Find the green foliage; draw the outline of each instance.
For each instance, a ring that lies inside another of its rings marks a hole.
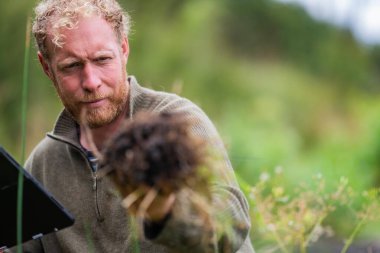
[[[244,57],[276,58],[280,57],[292,62],[317,76],[323,76],[343,81],[344,89],[349,85],[358,87],[375,88],[368,84],[369,80],[367,75],[369,66],[367,53],[354,39],[349,31],[341,30],[324,23],[318,23],[311,19],[301,7],[275,3],[271,1],[252,1],[242,0],[236,1],[226,0],[227,10],[221,21],[226,25],[223,31],[229,47],[239,54]]]

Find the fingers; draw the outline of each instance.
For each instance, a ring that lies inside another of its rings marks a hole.
[[[138,217],[144,217],[144,214],[146,214],[146,212],[151,205],[154,200],[157,196],[157,189],[156,191],[153,187],[152,190],[151,188],[143,199],[139,207],[137,214]],[[150,217],[149,214],[148,216]]]
[[[159,193],[155,188],[150,188],[149,190],[145,189],[139,189],[131,193],[125,198],[122,201],[122,205],[130,214],[139,218],[144,218],[153,221],[158,221],[163,219],[172,209],[175,202],[176,197],[176,193],[165,194]]]
[[[122,206],[126,209],[130,209],[132,205],[132,204],[136,203],[137,200],[140,199],[143,194],[143,192],[142,192],[138,189],[130,194],[125,198],[124,198],[122,202]]]

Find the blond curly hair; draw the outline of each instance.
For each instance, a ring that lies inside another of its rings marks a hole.
[[[130,17],[122,8],[116,0],[41,0],[35,9],[35,19],[33,25],[32,31],[35,38],[38,49],[44,58],[49,59],[49,55],[47,50],[46,43],[47,34],[52,35],[52,41],[56,46],[61,47],[64,43],[63,37],[60,33],[60,28],[72,29],[76,27],[79,18],[94,15],[103,17],[111,26],[114,30],[116,35],[120,41],[124,37],[128,36],[130,29]]]

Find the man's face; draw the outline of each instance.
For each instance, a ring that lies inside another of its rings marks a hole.
[[[50,58],[47,62],[41,55],[38,55],[45,72],[53,82],[60,98],[65,107],[80,124],[85,122],[92,128],[100,127],[109,124],[119,116],[126,106],[128,92],[127,75],[125,69],[129,50],[126,38],[120,43],[111,26],[103,19],[99,17],[87,17],[80,19],[77,27],[73,29],[60,29],[62,36],[63,34],[64,43],[62,47],[55,47],[48,35],[47,42],[47,46]]]

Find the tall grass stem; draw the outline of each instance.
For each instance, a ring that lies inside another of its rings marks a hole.
[[[363,217],[355,227],[354,231],[352,232],[350,236],[345,242],[343,249],[342,248],[341,253],[346,253],[349,248],[353,242],[354,239],[361,229],[365,223],[367,217],[364,218]]]
[[[26,119],[27,103],[28,87],[29,65],[30,43],[31,24],[30,20],[30,16],[28,15],[26,26],[25,48],[24,57],[23,81],[22,92],[22,97],[21,120],[21,164],[24,164],[25,160],[26,140]],[[23,175],[20,171],[18,178],[17,204],[17,253],[22,253],[22,246],[21,248],[22,240],[22,232],[23,198]]]

